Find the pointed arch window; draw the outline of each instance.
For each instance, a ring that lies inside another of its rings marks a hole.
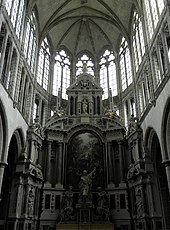
[[[70,59],[69,55],[64,51],[66,50],[62,50],[58,52],[57,51],[55,58],[54,72],[53,81],[53,95],[59,96],[64,99],[68,99],[68,97],[66,93],[66,89],[69,87],[70,83]]]
[[[107,49],[100,58],[100,64],[99,62],[100,68],[100,84],[104,91],[103,98],[104,99],[108,98],[109,96],[109,92],[111,89],[112,95],[112,96],[116,96],[117,94],[117,87],[116,70],[115,58],[113,53],[114,52]]]
[[[5,7],[10,18],[14,29],[18,38],[20,38],[22,25],[24,12],[24,0],[6,0],[5,5]]]
[[[127,41],[123,37],[121,44],[119,55],[120,55],[120,71],[121,75],[122,91],[124,91],[132,82],[132,72],[131,63],[130,52],[129,50]]]
[[[144,0],[145,11],[146,15],[146,19],[148,31],[148,35],[150,39],[151,39],[155,29],[158,23],[160,16],[162,13],[165,6],[164,4],[164,0]]]
[[[41,45],[41,47],[39,51],[38,68],[37,81],[46,91],[48,86],[49,69],[50,55],[48,42],[46,37],[42,42]]]
[[[145,51],[145,47],[143,31],[142,24],[141,20],[138,14],[135,11],[134,15],[133,32],[133,45],[134,53],[135,65],[136,71],[137,73],[140,63],[141,65],[143,54],[144,56]]]
[[[84,65],[85,65],[87,69],[87,73],[93,75],[94,75],[94,63],[92,59],[92,56],[91,58],[88,54],[84,54],[82,55],[79,57],[78,57],[76,65],[76,76],[82,73],[83,73],[83,71]]]
[[[34,74],[35,67],[36,49],[37,45],[36,36],[36,32],[35,21],[36,21],[34,12],[32,12],[31,16],[27,18],[26,29],[25,37],[24,50],[24,54],[28,64],[30,66],[32,74],[33,72]]]

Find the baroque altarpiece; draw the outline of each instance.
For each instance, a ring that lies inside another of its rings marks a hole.
[[[154,207],[152,184],[154,180],[153,173],[153,166],[143,145],[143,140],[141,128],[137,118],[132,116],[128,130],[124,127],[122,119],[116,113],[113,109],[112,96],[106,101],[102,100],[103,89],[96,83],[95,78],[84,71],[71,86],[67,89],[68,101],[67,107],[62,106],[60,101],[53,116],[48,121],[42,128],[37,117],[34,124],[29,128],[27,145],[18,161],[11,199],[13,204],[10,208],[8,226],[14,224],[19,224],[20,229],[39,229],[43,230],[62,229],[90,229],[150,229],[151,222],[157,221],[161,223],[161,217],[158,210],[154,215],[150,216]],[[22,202],[22,199],[27,199]]]

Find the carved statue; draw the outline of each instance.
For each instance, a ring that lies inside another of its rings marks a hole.
[[[97,209],[98,213],[99,214],[101,218],[108,219],[109,215],[109,198],[107,193],[103,190],[102,189],[101,187],[98,187],[98,205]]]
[[[111,119],[115,119],[113,118],[118,119],[119,119],[120,122],[123,122],[122,118],[118,115],[117,114],[115,110],[107,109],[106,108],[105,115],[106,116],[110,118]]]
[[[96,171],[96,166],[92,172],[88,174],[87,171],[88,170],[84,170],[79,183],[80,193],[80,203],[92,202],[91,201],[91,189],[92,181],[92,177]]]
[[[83,114],[87,114],[88,104],[86,99],[83,99],[82,104],[82,112]]]
[[[72,215],[73,209],[73,195],[72,186],[69,186],[69,190],[66,191],[63,196],[63,207],[62,207],[60,215],[62,220],[68,220],[72,218],[71,213]]]
[[[143,209],[142,196],[142,191],[141,187],[137,186],[135,189],[136,201],[136,208],[137,216],[140,217],[141,217],[143,213]]]
[[[35,191],[32,186],[30,190],[29,189],[28,202],[28,212],[29,216],[32,215],[33,215],[34,203],[34,202]]]
[[[40,122],[40,121],[38,114],[34,120],[34,122],[32,126],[31,127],[32,130],[36,133],[43,137],[43,129]]]
[[[65,207],[72,207],[73,203],[73,195],[72,186],[69,186],[69,190],[67,190],[64,194],[64,199]]]
[[[129,120],[128,131],[129,134],[135,131],[136,131],[136,130],[138,126],[138,119],[136,116],[135,118],[133,114],[132,114]]]
[[[59,118],[63,116],[64,114],[64,108],[63,110],[60,106],[60,108],[56,109],[54,113],[54,115],[58,117]]]
[[[83,71],[83,73],[87,73],[87,69],[88,71],[87,67],[87,63],[83,63],[82,73]]]

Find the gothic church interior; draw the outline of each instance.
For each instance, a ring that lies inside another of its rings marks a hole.
[[[133,230],[170,230],[170,79],[170,0],[164,0],[0,0],[0,230],[39,230],[92,229]]]

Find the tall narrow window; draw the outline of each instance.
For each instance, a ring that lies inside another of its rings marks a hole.
[[[25,57],[29,66],[30,66],[32,74],[33,72],[34,74],[35,64],[36,47],[37,45],[36,39],[35,24],[35,15],[33,11],[30,17],[31,18],[27,18],[26,31],[25,37],[24,50]]]
[[[3,51],[4,53],[4,45],[5,39],[7,35],[7,30],[6,32],[5,24],[2,23],[0,33],[0,60],[1,62],[1,58]]]
[[[144,1],[146,16],[148,31],[149,38],[151,39],[155,29],[157,25],[161,14],[163,10],[165,5],[164,4],[164,0],[144,0]]]
[[[132,82],[132,73],[131,64],[130,53],[127,42],[123,37],[121,44],[119,55],[120,55],[120,70],[121,74],[122,90],[124,91]]]
[[[161,73],[159,65],[158,58],[156,51],[154,51],[153,54],[153,60],[154,74],[155,78],[154,76],[155,81],[155,85],[158,86],[161,82]]]
[[[5,5],[7,12],[11,20],[13,26],[15,30],[17,37],[20,38],[22,24],[23,20],[21,19],[23,19],[24,9],[24,0],[6,0]]]
[[[145,48],[143,32],[141,19],[140,18],[136,12],[134,14],[133,34],[133,45],[135,61],[135,65],[136,71],[137,71],[142,60],[142,58],[145,52]]]
[[[46,37],[42,42],[41,47],[39,52],[38,69],[37,82],[46,90],[47,90],[48,84],[49,68],[49,63],[50,55],[48,43]]]
[[[128,126],[129,112],[129,110],[128,101],[125,101],[124,106],[124,122],[126,124],[124,124],[126,128]]]
[[[117,86],[116,71],[115,58],[113,53],[114,52],[107,49],[104,53],[100,58],[100,84],[104,91],[103,98],[104,99],[108,98],[109,94],[110,89],[112,93],[112,96],[116,96],[117,94]]]
[[[82,56],[77,59],[76,68],[76,76],[84,72],[83,71],[84,66],[86,66],[87,72],[88,73],[92,75],[94,75],[94,64],[92,59],[89,55],[85,54],[82,55]]]
[[[61,95],[61,98],[66,99],[69,97],[66,94],[66,89],[69,87],[70,83],[70,58],[66,53],[64,50],[60,50],[62,51],[57,52],[55,58],[54,72],[53,83],[53,95],[57,95],[55,96]]]
[[[13,88],[14,84],[13,86],[15,80],[14,80],[16,76],[14,75],[16,75],[17,61],[18,58],[16,50],[14,48],[12,55],[10,66],[9,72],[8,73],[6,77],[7,77],[7,86],[6,86],[9,92],[12,93]]]
[[[139,104],[140,113],[142,114],[144,108],[143,97],[142,87],[140,86],[139,85],[138,90]]]

